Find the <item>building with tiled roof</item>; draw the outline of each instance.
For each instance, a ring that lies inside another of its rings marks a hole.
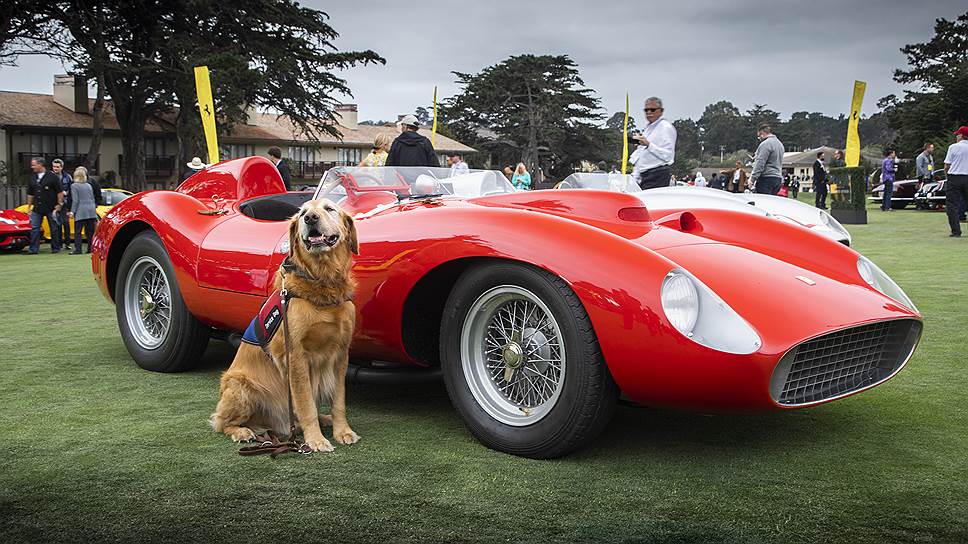
[[[54,95],[20,92],[0,91],[0,161],[6,162],[10,176],[14,178],[25,175],[31,157],[62,158],[69,169],[84,162],[91,138],[93,100],[88,97],[86,86],[75,86],[73,77],[57,75],[54,79]],[[289,160],[294,177],[310,181],[318,180],[325,170],[336,165],[356,165],[367,154],[378,134],[385,133],[395,137],[399,130],[394,126],[358,124],[356,104],[344,104],[336,108],[342,138],[322,134],[317,142],[299,133],[287,117],[265,112],[251,112],[246,122],[236,124],[228,134],[218,137],[223,159],[254,155],[265,155],[269,147],[280,147]],[[146,175],[151,186],[170,187],[178,181],[186,165],[178,164],[173,114],[167,113],[150,118],[145,126]],[[104,132],[95,171],[119,170],[123,160],[119,127],[110,101],[105,101]],[[441,156],[452,153],[467,154],[476,150],[438,133],[435,140],[435,148]],[[430,138],[430,130],[422,128],[420,132]]]

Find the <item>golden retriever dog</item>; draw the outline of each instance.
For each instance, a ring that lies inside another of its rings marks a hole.
[[[307,445],[312,451],[327,452],[335,448],[321,433],[321,425],[332,424],[334,440],[341,444],[354,444],[360,438],[347,423],[345,401],[345,378],[348,362],[348,349],[355,327],[355,306],[351,300],[354,284],[351,274],[352,255],[359,252],[355,226],[352,218],[329,200],[312,200],[303,204],[289,222],[290,266],[280,268],[275,277],[275,289],[287,289],[291,297],[288,306],[288,323],[290,334],[289,369],[285,368],[286,363],[283,326],[279,327],[264,351],[259,346],[243,342],[230,367],[221,377],[219,402],[211,419],[213,430],[226,434],[237,442],[247,441],[269,429],[281,436],[289,432],[289,390],[291,386],[293,409]],[[329,400],[332,416],[319,414],[318,407]]]

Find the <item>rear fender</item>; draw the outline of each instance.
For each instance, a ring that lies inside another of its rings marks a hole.
[[[92,267],[96,278],[104,293],[113,301],[117,267],[132,235],[118,234],[149,229],[157,234],[164,246],[171,261],[182,297],[191,312],[196,315],[202,311],[196,268],[200,244],[205,236],[213,227],[226,219],[224,215],[202,215],[198,211],[210,209],[204,203],[189,195],[171,191],[149,191],[132,196],[115,206],[100,222],[95,233],[92,251]]]

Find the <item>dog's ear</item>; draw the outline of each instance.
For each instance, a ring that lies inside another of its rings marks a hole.
[[[300,212],[298,212],[290,218],[288,230],[290,253],[295,253],[300,240],[298,231]]]
[[[342,210],[343,221],[346,234],[348,239],[347,242],[353,254],[359,254],[359,246],[357,232],[355,222],[350,214],[349,214]]]

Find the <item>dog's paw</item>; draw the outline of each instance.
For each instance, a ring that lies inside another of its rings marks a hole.
[[[305,442],[308,447],[314,452],[331,452],[335,449],[331,443],[324,437],[318,437],[320,438],[307,439]]]
[[[245,427],[241,427],[229,434],[232,440],[236,442],[245,442],[249,441],[254,440],[256,436],[254,432],[250,429]]]
[[[319,422],[321,427],[329,427],[333,425],[333,420],[331,415],[322,414],[318,416]]]
[[[356,443],[360,440],[360,436],[356,434],[353,430],[347,427],[338,431],[334,431],[334,439],[339,443],[344,445],[348,445]]]

